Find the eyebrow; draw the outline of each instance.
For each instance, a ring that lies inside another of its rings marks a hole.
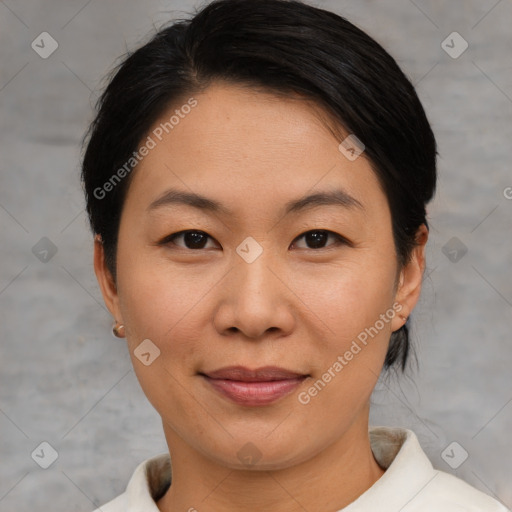
[[[335,189],[314,193],[298,199],[287,202],[284,208],[284,215],[297,212],[324,205],[331,206],[340,206],[349,209],[358,209],[364,213],[365,209],[361,202],[341,189]],[[175,189],[169,189],[147,207],[148,213],[160,208],[177,204],[190,206],[203,211],[208,211],[214,213],[220,213],[226,216],[233,216],[234,214],[230,209],[215,200],[199,194]]]

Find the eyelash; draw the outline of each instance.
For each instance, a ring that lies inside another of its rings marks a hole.
[[[332,231],[323,229],[317,229],[313,230],[310,230],[303,233],[294,239],[293,243],[311,233],[324,233],[335,238],[336,242],[325,247],[317,248],[306,248],[314,251],[318,251],[328,249],[333,246],[345,245],[352,246],[352,243],[340,235]],[[177,232],[167,236],[159,242],[159,245],[167,245],[171,244],[181,248],[182,249],[192,251],[198,251],[202,249],[190,249],[186,247],[179,246],[173,242],[174,240],[188,233],[197,233],[202,234],[213,240],[213,238],[205,232],[200,230],[182,230],[184,231]]]

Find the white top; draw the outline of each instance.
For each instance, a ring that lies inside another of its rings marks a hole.
[[[414,432],[408,429],[377,426],[368,428],[371,448],[376,460],[387,471],[371,487],[350,504],[337,512],[400,512],[512,512],[497,500],[478,490],[462,480],[450,474],[435,469],[422,449]],[[160,512],[153,497],[158,500],[171,483],[171,467],[169,453],[164,453],[142,462],[135,470],[127,486],[126,491],[94,512]]]

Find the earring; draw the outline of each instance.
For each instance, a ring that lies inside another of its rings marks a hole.
[[[112,329],[112,332],[115,337],[120,338],[124,338],[125,336],[125,329],[124,325],[120,324],[116,322]]]

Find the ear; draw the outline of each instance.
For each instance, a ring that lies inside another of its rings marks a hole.
[[[418,229],[416,236],[416,245],[412,252],[410,260],[402,269],[400,273],[399,280],[395,297],[395,301],[401,305],[401,309],[397,308],[398,314],[392,319],[392,331],[396,331],[404,325],[407,319],[416,305],[420,295],[425,267],[425,250],[428,237],[428,229],[424,223]]]
[[[116,321],[122,324],[124,323],[121,314],[119,306],[119,299],[117,291],[117,287],[114,279],[106,264],[105,252],[101,236],[97,234],[94,239],[94,269],[103,297],[105,304]]]

